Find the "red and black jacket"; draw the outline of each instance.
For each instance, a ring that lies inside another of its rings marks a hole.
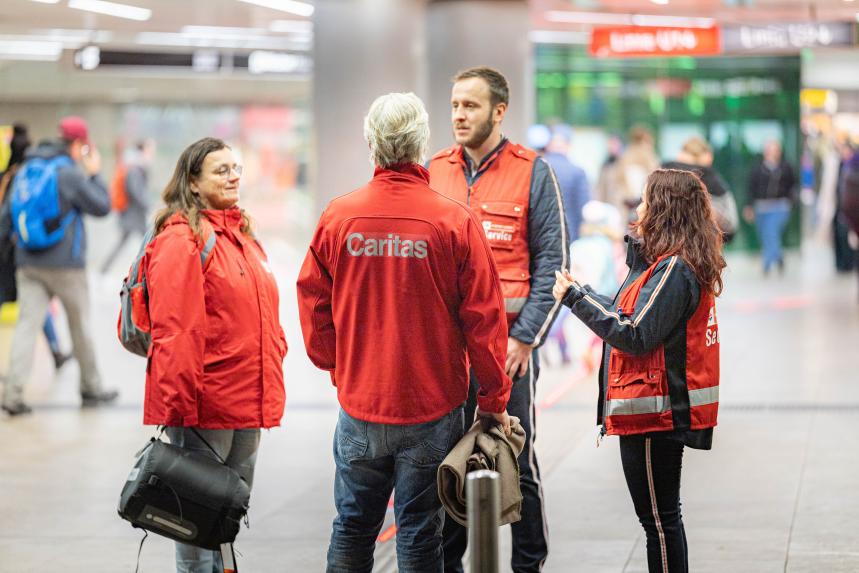
[[[614,299],[596,293],[588,286],[573,285],[562,302],[604,341],[603,363],[599,374],[600,390],[598,421],[609,435],[633,435],[666,432],[679,436],[690,446],[708,448],[713,427],[717,424],[719,371],[719,343],[714,296],[701,289],[692,270],[679,256],[665,256],[652,263],[644,260],[636,243],[629,239],[627,262],[630,268],[629,275]]]

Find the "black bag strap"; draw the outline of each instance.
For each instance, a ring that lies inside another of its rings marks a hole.
[[[209,448],[216,457],[222,464],[226,465],[226,461],[221,456],[208,442],[197,430],[197,429],[193,427],[189,427],[190,430]]]
[[[220,463],[227,465],[225,460],[194,427],[188,427],[208,448],[215,456]],[[166,425],[159,425],[157,429],[158,434],[151,440],[160,440],[161,436],[162,436],[166,429]]]

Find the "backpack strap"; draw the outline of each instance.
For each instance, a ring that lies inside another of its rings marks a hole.
[[[206,241],[200,254],[201,264],[205,269],[205,265],[214,248],[216,241],[216,232],[212,229]]]

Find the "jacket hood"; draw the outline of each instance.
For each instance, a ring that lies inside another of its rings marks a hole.
[[[25,155],[26,159],[36,158],[49,159],[62,155],[68,155],[67,146],[59,140],[42,140],[36,147],[29,150]]]

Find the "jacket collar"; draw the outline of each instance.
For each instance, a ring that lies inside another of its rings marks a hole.
[[[642,244],[641,240],[628,234],[624,236],[624,240],[627,244],[626,263],[629,268],[633,271],[642,270],[648,266],[642,253]]]
[[[242,214],[239,208],[234,206],[230,208],[221,210],[215,209],[207,209],[202,211],[206,218],[212,225],[215,230],[223,231],[229,229],[235,231],[239,231],[242,221]]]
[[[414,163],[405,163],[401,164],[397,164],[386,167],[381,167],[377,166],[374,171],[374,179],[387,179],[402,178],[417,179],[424,183],[428,184],[430,179],[429,171],[422,166]]]

